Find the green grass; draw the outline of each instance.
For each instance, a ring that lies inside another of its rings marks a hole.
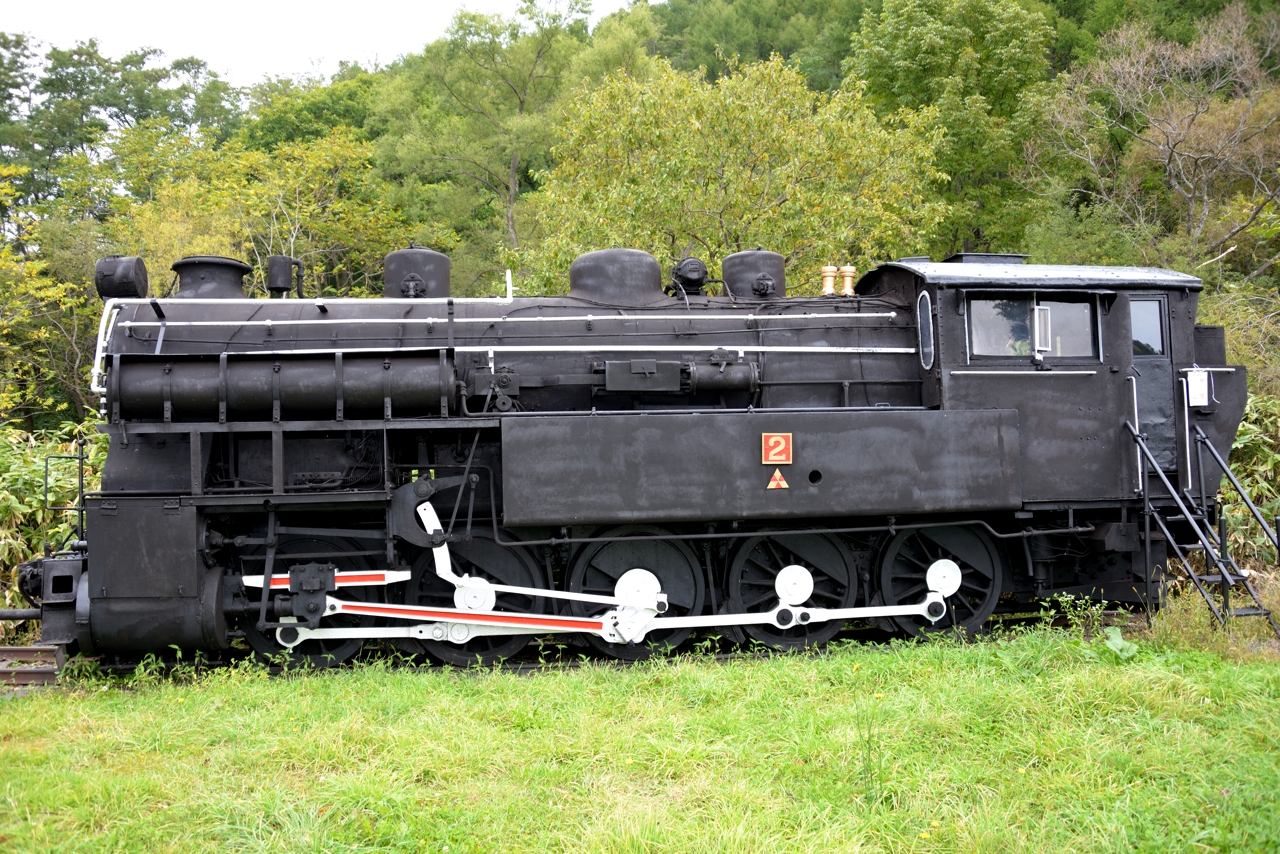
[[[840,851],[1274,851],[1280,844],[1280,663],[1170,647],[1146,636],[1130,659],[1065,632],[1039,630],[998,642],[839,648],[823,655],[715,662],[694,656],[622,669],[597,666],[531,674],[405,671],[374,665],[276,679],[250,667],[183,680],[147,677],[44,691],[0,703],[0,849],[8,851],[374,851]]]

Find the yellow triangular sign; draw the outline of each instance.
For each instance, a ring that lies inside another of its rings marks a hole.
[[[766,488],[769,489],[787,489],[789,486],[782,474],[780,468],[776,468],[775,471]]]

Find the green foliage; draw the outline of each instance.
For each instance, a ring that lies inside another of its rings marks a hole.
[[[106,435],[95,433],[93,423],[80,424],[68,423],[56,430],[30,433],[9,428],[0,431],[0,608],[30,607],[17,593],[17,565],[41,554],[46,547],[56,549],[72,537],[77,518],[74,512],[48,510],[45,503],[45,457],[52,455],[73,456],[79,454],[82,440],[86,455],[85,490],[96,489],[106,451]],[[78,472],[75,460],[50,460],[47,506],[60,507],[76,505],[78,500]],[[21,626],[0,621],[0,643],[9,642],[23,630]]]
[[[546,166],[553,125],[551,108],[557,103],[572,64],[587,37],[584,6],[573,0],[562,10],[523,3],[514,19],[459,11],[444,40],[428,46],[423,55],[406,60],[390,77],[395,91],[381,101],[377,122],[393,127],[379,153],[385,174],[394,179],[415,173],[431,181],[447,180],[466,185],[502,214],[506,243],[513,250],[522,245],[516,214],[520,195],[532,187],[531,173]]]
[[[364,129],[370,113],[373,91],[379,78],[353,66],[348,73],[326,85],[323,81],[315,80],[299,84],[286,80],[277,81],[274,85],[260,88],[255,94],[260,102],[253,111],[251,118],[243,123],[236,138],[246,149],[270,151],[285,143],[295,143],[312,141],[328,135],[334,128],[346,128],[358,133]]]
[[[1130,660],[1138,653],[1139,649],[1137,645],[1130,641],[1125,640],[1122,636],[1121,629],[1117,626],[1110,626],[1105,629],[1105,646],[1122,662]]]
[[[1274,357],[1280,350],[1280,299],[1273,287],[1267,287],[1259,281],[1244,284],[1236,278],[1206,289],[1200,296],[1197,319],[1199,323],[1225,326],[1228,358],[1228,364],[1242,364],[1248,369],[1250,389],[1257,394],[1280,398],[1280,361]],[[1194,271],[1207,277],[1217,274],[1211,266]]]
[[[1280,515],[1280,398],[1270,395],[1251,395],[1228,461],[1235,475],[1271,526]],[[1234,494],[1228,482],[1224,479],[1229,541],[1234,555],[1272,566],[1277,564],[1275,550],[1246,507]]]
[[[669,262],[695,252],[715,270],[724,255],[760,244],[787,256],[794,290],[816,289],[821,264],[852,259],[861,263],[911,250],[937,219],[941,210],[924,199],[936,137],[923,127],[928,118],[905,112],[882,124],[854,86],[827,97],[807,89],[802,75],[776,58],[744,66],[712,83],[662,64],[644,82],[624,76],[610,78],[566,108],[554,169],[547,173],[535,203],[546,238],[519,259],[536,292],[553,292],[562,286],[570,260],[584,250],[614,245],[642,248]]]
[[[672,0],[652,7],[662,33],[657,49],[680,71],[705,70],[710,80],[731,72],[731,65],[767,60],[775,54],[792,62],[804,72],[811,86],[820,91],[834,91],[840,87],[842,62],[850,53],[849,36],[856,28],[865,8],[874,4],[859,0]]]
[[[1141,266],[1150,264],[1149,259],[1143,255],[1144,239],[1134,235],[1115,212],[1107,208],[1084,206],[1077,208],[1046,203],[1027,227],[1022,245],[1031,263],[1060,264]]]
[[[237,93],[196,58],[184,58],[165,65],[158,50],[137,50],[115,60],[102,54],[95,40],[76,44],[72,49],[53,48],[38,61],[25,37],[2,34],[0,42],[0,163],[24,167],[23,177],[16,182],[19,198],[28,202],[50,199],[62,191],[55,175],[59,163],[69,155],[94,153],[108,131],[160,119],[185,127],[215,128],[224,133],[234,125],[238,114]],[[7,212],[0,208],[0,223],[5,222]]]
[[[853,53],[848,65],[850,73],[867,82],[866,97],[885,114],[902,109],[934,108],[937,126],[946,132],[935,165],[949,178],[939,188],[951,211],[936,235],[935,254],[964,250],[1015,250],[1022,242],[1030,196],[1016,179],[1023,161],[1023,149],[1044,115],[1051,31],[1042,15],[1028,11],[1013,0],[885,0],[881,12],[868,11],[853,39]]]
[[[1199,268],[1203,263],[1230,255],[1228,262],[1247,282],[1263,272],[1275,259],[1276,242],[1262,227],[1280,199],[1280,174],[1273,168],[1280,157],[1280,89],[1277,85],[1274,56],[1280,46],[1280,16],[1275,11],[1256,19],[1239,2],[1201,23],[1189,45],[1161,37],[1144,22],[1129,24],[1099,39],[1097,55],[1062,80],[1032,160],[1043,173],[1054,176],[1044,185],[1067,182],[1075,202],[1109,208],[1125,225],[1130,236],[1143,241],[1142,252],[1159,266]]]

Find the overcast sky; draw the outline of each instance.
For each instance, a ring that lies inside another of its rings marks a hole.
[[[160,48],[169,60],[194,55],[236,86],[250,85],[265,76],[329,75],[336,71],[340,60],[356,61],[366,67],[388,64],[404,54],[415,52],[443,34],[455,12],[464,7],[472,11],[512,15],[518,6],[518,0],[363,0],[314,0],[308,3],[271,0],[223,0],[188,2],[146,0],[39,0],[33,2],[6,1],[0,20],[0,31],[25,33],[47,47],[70,47],[76,42],[96,38],[105,54],[115,57],[141,47]],[[593,0],[592,22],[626,5],[625,0]]]

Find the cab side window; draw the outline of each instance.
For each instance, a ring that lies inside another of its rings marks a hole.
[[[1095,357],[1097,353],[1094,338],[1094,326],[1092,312],[1093,304],[1086,302],[1071,302],[1045,299],[1037,302],[1040,312],[1040,350],[1046,357]]]
[[[1133,356],[1161,356],[1166,354],[1163,319],[1162,302],[1156,299],[1131,298],[1130,303],[1133,344]]]
[[[980,356],[1031,356],[1032,317],[1033,301],[1029,298],[1013,299],[973,299],[970,303],[970,337],[972,354]]]
[[[1009,298],[971,298],[968,303],[970,356],[984,356],[1070,358],[1098,358],[1095,301],[1088,295],[1074,296],[1046,295],[1032,295]]]

